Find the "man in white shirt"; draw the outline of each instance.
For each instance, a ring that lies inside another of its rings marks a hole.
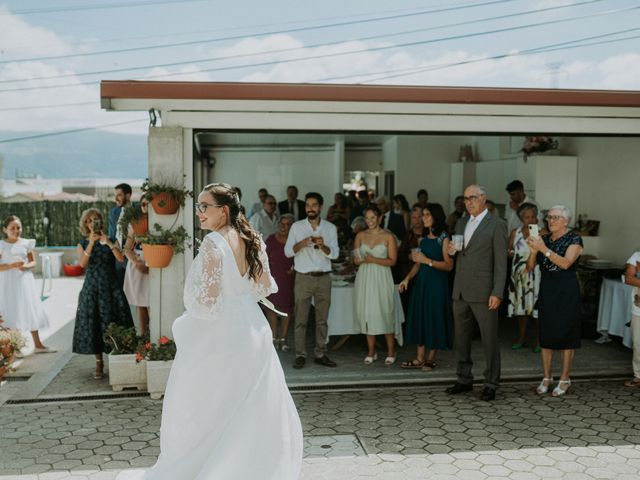
[[[249,221],[249,222],[254,229],[262,234],[264,242],[271,235],[277,232],[279,216],[276,210],[277,203],[275,197],[271,195],[266,195],[263,202],[263,208],[252,216]]]
[[[336,226],[326,220],[322,220],[320,215],[323,203],[323,195],[310,191],[305,197],[305,209],[307,218],[294,223],[291,227],[285,247],[285,256],[294,258],[294,267],[296,274],[294,289],[295,305],[295,349],[296,359],[293,367],[297,369],[303,368],[306,360],[306,331],[310,305],[313,297],[315,308],[315,363],[330,367],[337,365],[326,356],[327,320],[331,299],[331,259],[336,259],[339,254]]]
[[[507,230],[508,230],[509,235],[514,229],[522,227],[522,223],[517,213],[519,207],[525,203],[530,203],[538,207],[539,217],[538,225],[542,225],[542,213],[539,206],[535,201],[535,200],[527,196],[524,191],[524,184],[519,180],[514,180],[507,185],[506,189],[509,194],[510,198],[509,206],[506,209]]]

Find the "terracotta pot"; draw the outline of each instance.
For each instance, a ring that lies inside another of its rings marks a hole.
[[[138,220],[131,222],[132,227],[134,235],[138,236],[145,235],[148,231],[148,217],[149,216],[145,215]]]
[[[151,203],[155,212],[161,215],[167,215],[174,214],[178,211],[179,205],[176,201],[173,196],[167,193],[160,193],[153,196]]]
[[[151,268],[164,268],[169,265],[173,256],[173,247],[169,245],[158,245],[142,244],[142,248],[147,266]]]

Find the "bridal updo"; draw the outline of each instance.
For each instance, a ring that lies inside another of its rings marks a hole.
[[[246,259],[249,266],[249,276],[254,279],[257,280],[263,272],[263,265],[259,258],[261,246],[261,239],[259,234],[251,227],[244,214],[236,188],[226,183],[213,183],[204,187],[203,191],[207,191],[211,194],[218,205],[227,206],[229,210],[229,225],[237,231],[241,239],[245,242],[246,248]]]

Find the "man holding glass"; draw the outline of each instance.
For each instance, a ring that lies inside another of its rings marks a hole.
[[[498,309],[501,303],[507,274],[507,230],[505,221],[489,213],[486,206],[487,197],[485,189],[478,185],[469,185],[464,192],[464,200],[469,216],[463,217],[457,222],[455,233],[449,247],[449,256],[457,255],[455,278],[452,293],[455,330],[455,346],[457,365],[457,382],[446,391],[450,394],[457,394],[472,390],[473,375],[472,371],[471,346],[476,324],[479,326],[485,358],[484,386],[481,398],[486,401],[494,400],[500,379],[500,355],[498,335]]]
[[[305,195],[305,209],[307,218],[295,222],[291,227],[284,250],[287,257],[294,257],[294,268],[296,275],[294,286],[295,312],[295,352],[296,358],[293,367],[299,369],[304,367],[306,360],[306,331],[310,305],[313,297],[315,309],[315,363],[329,367],[337,367],[326,355],[326,345],[328,330],[327,321],[331,298],[331,260],[337,258],[339,254],[336,226],[320,217],[323,203],[323,195],[311,191]]]

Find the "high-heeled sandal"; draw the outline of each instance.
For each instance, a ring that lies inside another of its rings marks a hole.
[[[104,364],[103,360],[96,360],[96,370],[93,376],[94,380],[100,380],[104,378],[104,373],[103,368],[104,370]]]
[[[366,356],[364,360],[364,364],[369,365],[376,361],[378,357],[376,352],[373,356]]]
[[[543,395],[548,393],[549,389],[551,386],[553,381],[553,377],[548,378],[544,377],[538,387],[536,389],[536,393],[539,395]],[[545,382],[549,382],[546,384],[545,386]]]
[[[394,364],[396,360],[396,356],[387,356],[385,359],[385,365],[389,366]]]
[[[551,396],[558,397],[565,395],[571,385],[571,381],[572,380],[569,379],[565,380],[559,380],[557,385],[554,389]],[[561,387],[559,386],[563,384],[564,384],[568,385],[566,389],[559,388]]]

